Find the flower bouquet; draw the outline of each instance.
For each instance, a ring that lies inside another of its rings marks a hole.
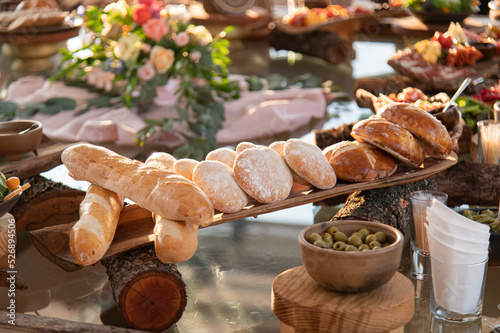
[[[171,131],[179,133],[187,139],[188,144],[177,149],[176,155],[202,159],[211,150],[217,147],[216,134],[222,127],[224,116],[223,102],[228,99],[239,97],[238,83],[229,81],[227,66],[230,62],[228,55],[229,40],[224,39],[225,31],[213,38],[205,27],[192,24],[187,11],[181,11],[174,7],[165,7],[162,2],[154,0],[140,0],[130,6],[125,0],[118,0],[101,9],[96,6],[87,9],[84,18],[86,33],[82,47],[73,51],[61,50],[62,60],[53,79],[63,79],[69,82],[81,82],[97,88],[103,93],[120,96],[120,100],[128,107],[138,107],[140,112],[152,104],[157,94],[157,88],[166,85],[169,80],[174,80],[178,87],[176,91],[177,100],[174,106],[177,116],[159,119],[145,119],[147,126],[138,132],[137,141],[141,146],[151,140],[159,139],[164,131]]]

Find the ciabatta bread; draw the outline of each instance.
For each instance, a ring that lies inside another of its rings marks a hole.
[[[353,126],[351,134],[357,141],[368,143],[373,145],[385,151],[404,163],[413,167],[419,167],[423,164],[424,158],[423,152],[419,144],[413,135],[407,130],[401,126],[380,118],[373,117],[358,122]]]
[[[97,263],[104,255],[108,249],[113,239],[119,219],[120,213],[123,207],[123,199],[120,195],[95,185],[90,184],[85,197],[80,206],[80,218],[71,229],[69,242],[71,254],[75,262],[83,266],[87,266]]]
[[[393,174],[397,169],[397,163],[390,155],[372,145],[355,141],[343,141],[324,149],[323,153],[334,169],[337,177],[342,180],[352,182],[357,182],[370,181],[387,177]]]
[[[378,116],[403,127],[413,134],[419,142],[425,154],[432,157],[443,159],[450,155],[452,148],[452,142],[449,134],[445,126],[435,117],[428,112],[410,104],[404,103],[391,103],[384,106],[376,112]]]
[[[85,180],[117,193],[133,201],[142,207],[168,219],[185,221],[197,225],[208,225],[212,220],[214,213],[213,206],[209,198],[192,182],[168,170],[153,167],[139,161],[130,159],[115,153],[103,147],[83,143],[74,145],[64,150],[61,157],[71,176],[77,180]]]
[[[155,252],[159,260],[163,262],[163,263],[172,264],[183,262],[191,258],[196,252],[198,244],[198,226],[196,225],[187,224],[182,221],[175,221],[153,214],[153,219],[155,220],[154,237]]]

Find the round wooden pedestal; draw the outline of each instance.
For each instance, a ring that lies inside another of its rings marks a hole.
[[[328,332],[345,333],[368,332],[387,332],[401,327],[411,320],[414,312],[414,288],[412,282],[402,274],[398,273],[385,285],[369,292],[357,294],[339,293],[327,290],[311,279],[302,265],[281,273],[275,280],[273,284],[273,312],[281,322],[281,333],[287,332],[316,333]]]

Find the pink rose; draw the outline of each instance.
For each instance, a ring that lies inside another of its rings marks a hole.
[[[168,27],[163,19],[157,18],[151,18],[143,25],[143,29],[147,37],[156,41],[160,41],[164,35],[165,36],[168,32]]]
[[[138,2],[141,4],[146,4],[148,7],[152,5],[151,4],[155,1],[153,0],[139,0]]]
[[[147,63],[146,64],[137,69],[137,75],[140,80],[144,82],[151,80],[155,75],[155,69],[151,64]]]
[[[189,54],[189,59],[192,61],[196,63],[200,60],[202,55],[200,51],[194,51]]]
[[[146,53],[149,53],[151,50],[152,46],[150,44],[144,43],[141,46],[141,50]]]
[[[187,33],[183,31],[178,33],[175,38],[175,41],[178,46],[184,46],[188,44],[189,42],[189,37],[188,33]]]

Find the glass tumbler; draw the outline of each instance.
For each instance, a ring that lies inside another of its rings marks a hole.
[[[410,221],[410,229],[411,237],[410,241],[412,253],[412,262],[411,273],[412,277],[418,280],[427,280],[431,278],[431,270],[428,241],[425,227],[427,212],[427,208],[431,206],[433,199],[435,199],[444,204],[446,204],[448,196],[447,194],[442,192],[429,190],[424,190],[422,191],[415,191],[410,194],[412,217]]]

